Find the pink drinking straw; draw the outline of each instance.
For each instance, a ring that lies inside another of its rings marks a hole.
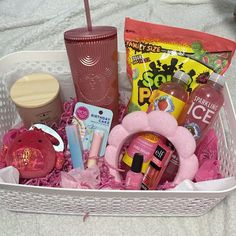
[[[86,14],[87,26],[88,31],[92,31],[92,25],[90,13],[89,0],[84,0],[84,5]]]

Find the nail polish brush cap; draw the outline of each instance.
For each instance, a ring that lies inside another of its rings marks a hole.
[[[132,171],[136,173],[140,173],[142,168],[143,160],[143,155],[139,153],[135,153],[133,159],[132,163],[131,170]]]

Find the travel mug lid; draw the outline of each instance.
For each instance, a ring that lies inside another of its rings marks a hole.
[[[109,26],[96,26],[92,28],[92,31],[88,31],[88,29],[86,28],[78,28],[69,30],[64,33],[64,39],[67,41],[82,41],[80,42],[86,41],[99,40],[103,40],[109,38],[111,38],[117,35],[117,30],[115,27]]]

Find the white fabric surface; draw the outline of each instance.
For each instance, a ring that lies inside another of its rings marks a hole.
[[[197,182],[195,183],[188,179],[186,179],[176,186],[176,187],[170,190],[175,191],[222,191],[227,190],[236,186],[236,178],[234,177],[226,177],[228,178],[223,178],[219,179],[204,181]]]
[[[9,183],[18,184],[19,182],[19,172],[16,168],[12,166],[8,166],[8,167],[1,169],[0,170],[0,183]]]
[[[221,235],[236,235],[236,192],[234,192],[206,215],[197,218],[185,217],[162,217],[154,218],[134,217],[130,218],[118,217],[89,217],[85,223],[81,216],[69,216],[17,213],[8,212],[0,209],[0,235],[78,235],[182,235]],[[119,39],[119,50],[124,50],[123,35],[124,18],[127,16],[138,19],[162,24],[199,30],[231,39],[236,41],[236,22],[233,16],[234,8],[236,4],[236,0],[138,0],[134,1],[128,0],[90,0],[92,18],[96,25],[112,25],[118,27]],[[0,57],[16,51],[25,50],[35,50],[64,49],[63,32],[69,29],[84,26],[85,18],[82,0],[14,0],[0,0]],[[234,105],[236,101],[235,64],[229,71],[230,80],[228,81],[232,95]]]

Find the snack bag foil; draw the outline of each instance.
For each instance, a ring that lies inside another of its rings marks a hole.
[[[127,72],[132,84],[132,93],[128,108],[128,112],[140,110],[147,111],[150,101],[150,97],[154,90],[158,89],[161,84],[171,80],[171,78],[175,71],[181,70],[189,74],[191,79],[187,89],[189,93],[200,83],[205,83],[212,72],[223,74],[229,66],[235,51],[236,46],[236,42],[216,36],[201,32],[190,30],[166,26],[143,22],[126,18],[125,25],[125,40],[127,67]]]

